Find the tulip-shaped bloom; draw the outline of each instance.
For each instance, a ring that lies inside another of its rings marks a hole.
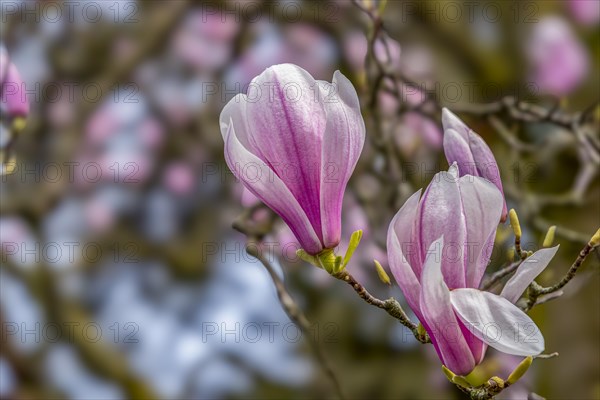
[[[556,252],[556,248],[541,250],[530,257],[535,269],[519,269],[501,296],[478,290],[486,267],[489,261],[503,202],[502,194],[493,184],[483,178],[467,175],[459,178],[458,167],[454,163],[447,172],[439,172],[420,199],[421,190],[410,197],[394,218],[388,230],[387,247],[391,270],[408,303],[428,333],[444,365],[456,374],[467,374],[482,361],[488,345],[509,354],[524,356],[538,354],[544,349],[543,337],[531,319],[513,304]]]
[[[457,162],[461,176],[470,175],[482,177],[492,182],[500,191],[503,196],[503,189],[500,176],[499,168],[491,150],[482,138],[454,114],[445,108],[442,111],[442,121],[444,133],[443,145],[446,158],[449,164]],[[506,220],[507,212],[507,206],[503,199],[501,218],[502,223]]]
[[[281,217],[288,225],[304,250],[313,256],[327,249],[332,249],[340,242],[341,230],[341,210],[343,194],[363,147],[365,136],[365,127],[360,111],[358,96],[350,81],[338,71],[334,75],[332,84],[314,79],[308,72],[297,66],[289,64],[271,66],[251,81],[247,94],[238,94],[224,108],[220,117],[221,130],[225,144],[225,159],[233,174],[254,194]]]
[[[0,110],[3,118],[26,117],[29,112],[29,104],[25,95],[23,82],[15,65],[10,61],[6,50],[4,46],[0,45],[0,98],[1,96]]]

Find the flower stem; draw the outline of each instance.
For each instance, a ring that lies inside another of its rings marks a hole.
[[[419,332],[418,325],[412,322],[408,317],[398,301],[392,297],[386,300],[379,299],[370,294],[363,285],[358,282],[352,275],[345,270],[342,271],[332,276],[349,284],[359,296],[361,298],[367,303],[384,310],[390,315],[396,319],[405,326],[410,329],[417,340],[422,343],[431,343],[430,339],[427,334],[423,334]]]

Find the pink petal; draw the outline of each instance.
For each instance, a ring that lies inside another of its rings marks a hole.
[[[450,165],[456,161],[459,167],[460,176],[471,175],[482,177],[492,182],[500,191],[504,197],[498,165],[491,150],[482,138],[454,114],[445,107],[442,111],[442,121],[444,129],[444,153]],[[506,221],[507,210],[506,203],[503,202],[501,217],[502,222]]]
[[[0,65],[0,69],[1,105],[3,109],[9,117],[22,116],[24,117],[28,115],[30,107],[26,94],[24,91],[26,89],[23,81],[15,65],[11,62],[6,50],[3,46],[0,49],[0,57],[2,61]]]
[[[485,356],[487,349],[488,345],[475,336],[467,326],[458,318],[457,320],[462,333],[470,349],[474,359],[476,365],[480,364],[483,360]]]
[[[470,131],[469,138],[469,144],[475,163],[478,173],[477,175],[486,179],[493,183],[498,188],[502,195],[503,200],[501,216],[501,222],[505,222],[507,215],[507,208],[506,203],[504,200],[504,193],[498,166],[491,150],[485,142],[479,135],[472,131]]]
[[[444,236],[445,247],[443,251],[442,269],[446,284],[452,289],[465,286],[464,246],[466,238],[465,217],[462,210],[462,204],[458,182],[458,172],[455,164],[446,172],[444,171],[436,174],[424,194],[419,207],[419,213],[416,232],[418,236],[421,260],[425,260],[427,251],[432,243],[439,237]]]
[[[387,240],[387,249],[390,268],[408,303],[412,310],[416,313],[419,320],[423,320],[420,310],[420,304],[419,299],[421,287],[419,280],[420,276],[416,276],[414,267],[410,263],[408,258],[405,254],[411,252],[411,247],[415,246],[414,240],[412,234],[412,227],[417,214],[418,207],[421,190],[419,190],[410,197],[400,209],[393,219],[388,229]],[[412,252],[416,251],[413,247]]]
[[[442,108],[442,124],[444,133],[451,129],[458,133],[465,141],[468,141],[468,133],[470,129],[465,123],[447,108]],[[454,162],[449,160],[449,163]]]
[[[322,144],[320,188],[320,200],[321,224],[323,228],[323,243],[326,248],[333,248],[339,243],[341,232],[341,218],[342,200],[347,183],[355,167],[363,147],[365,138],[365,126],[360,111],[360,106],[358,96],[351,82],[338,71],[335,71],[332,85],[321,92],[322,100],[326,115],[327,122]],[[336,96],[328,95],[331,90]]]
[[[252,153],[269,164],[293,195],[304,210],[318,237],[322,239],[320,200],[320,189],[322,142],[327,122],[325,112],[317,96],[319,89],[316,80],[307,72],[301,68],[291,64],[280,64],[268,68],[251,82],[246,99],[247,136]]]
[[[475,366],[475,360],[469,346],[464,337],[450,301],[450,292],[442,274],[442,264],[443,254],[441,250],[444,246],[444,238],[442,237],[432,243],[428,251],[421,279],[422,287],[420,301],[421,312],[428,327],[428,331],[444,365],[456,374],[467,375]]]
[[[265,163],[245,148],[236,135],[233,122],[231,119],[225,135],[225,158],[229,167],[236,177],[241,180],[244,185],[282,218],[290,228],[300,243],[304,250],[311,254],[316,254],[323,249],[321,243],[305,213],[300,206],[298,202],[284,183]]]
[[[444,132],[443,143],[443,147],[446,158],[450,165],[455,162],[458,164],[461,175],[469,174],[470,175],[477,175],[477,171],[471,150],[467,140],[454,129],[446,129]]]

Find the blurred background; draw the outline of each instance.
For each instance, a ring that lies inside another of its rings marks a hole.
[[[274,286],[263,266],[244,252],[246,238],[231,227],[241,213],[258,226],[268,225],[263,238],[290,292],[312,322],[314,338],[322,344],[348,398],[461,398],[462,394],[446,381],[432,346],[423,346],[387,314],[362,302],[350,288],[319,270],[295,259],[290,232],[241,187],[225,166],[218,117],[223,105],[269,65],[287,62],[298,64],[318,79],[329,80],[339,68],[358,88],[367,125],[367,143],[344,198],[344,241],[358,228],[366,233],[349,270],[377,297],[402,296],[397,286],[380,283],[371,260],[378,259],[386,269],[385,240],[388,222],[405,199],[447,166],[441,148],[440,105],[450,108],[486,139],[498,159],[509,205],[519,211],[527,250],[539,249],[548,226],[556,225],[560,251],[540,280],[546,284],[560,279],[600,223],[599,140],[600,1],[387,1],[381,30],[373,42],[374,19],[350,1],[27,1],[1,1],[2,64],[13,63],[20,74],[30,109],[21,130],[19,119],[3,113],[1,143],[4,159],[12,159],[12,174],[0,177],[0,239],[2,246],[0,276],[0,397],[9,399],[288,398],[336,397],[334,390],[298,330],[279,306]],[[502,393],[501,398],[523,399],[533,392],[546,398],[600,399],[600,258],[593,252],[561,298],[537,307],[530,313],[546,337],[546,350],[561,356],[536,362],[521,382]],[[530,102],[555,116],[585,114],[577,126],[560,122],[560,118],[522,116],[507,106],[512,96]],[[519,360],[490,351],[477,372],[484,380],[492,375],[506,377]],[[509,261],[512,238],[508,225],[499,227],[490,273]],[[362,0],[360,7],[376,11],[381,3]],[[398,78],[382,76],[380,66]]]

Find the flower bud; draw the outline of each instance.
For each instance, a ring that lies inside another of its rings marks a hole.
[[[528,356],[517,366],[509,376],[506,381],[507,384],[513,384],[519,380],[527,371],[531,365],[533,361],[533,357],[532,356]]]
[[[375,265],[376,270],[379,278],[382,282],[388,285],[392,285],[390,279],[388,275],[381,265],[377,260],[373,260]]]
[[[556,226],[551,226],[548,230],[546,234],[545,238],[543,242],[543,247],[545,247],[547,248],[552,246],[554,240],[556,228]]]
[[[520,239],[522,234],[520,225],[518,217],[516,211],[512,208],[509,213],[510,223],[513,230],[516,238]]]

